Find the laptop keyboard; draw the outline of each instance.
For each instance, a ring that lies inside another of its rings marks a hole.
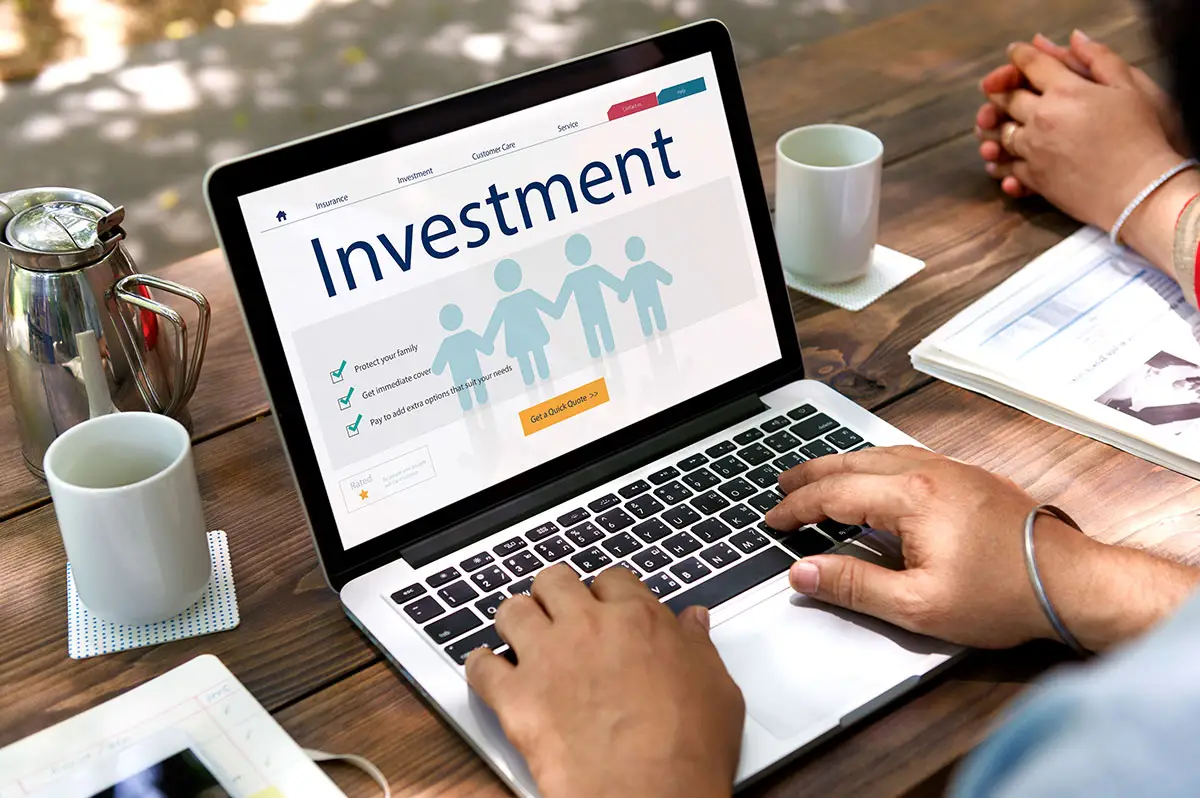
[[[777,475],[807,459],[872,446],[863,437],[808,403],[754,422],[695,453],[680,453],[678,462],[638,477],[618,481],[614,490],[530,527],[525,533],[479,543],[479,551],[458,553],[458,565],[444,565],[420,582],[403,587],[388,597],[411,623],[419,628],[460,667],[470,652],[481,645],[512,657],[491,622],[504,599],[520,593],[529,594],[535,573],[552,563],[567,562],[587,585],[604,569],[624,566],[675,612],[695,604],[714,607],[787,570],[796,558],[826,552],[858,535],[861,528],[827,521],[789,533],[768,528],[762,516],[783,498]]]

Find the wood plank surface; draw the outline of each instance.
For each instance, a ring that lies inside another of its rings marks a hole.
[[[0,639],[5,643],[0,665],[0,747],[107,699],[201,653],[216,653],[267,708],[274,708],[325,685],[378,658],[378,654],[346,618],[320,571],[272,420],[254,422],[196,446],[195,453],[208,527],[227,531],[241,621],[233,631],[77,661],[67,657],[65,555],[51,505],[0,524],[0,560],[5,574],[0,586]]]
[[[213,250],[169,266],[156,274],[201,291],[210,302],[213,319],[200,379],[189,405],[193,420],[193,437],[204,439],[265,412],[267,408],[266,398],[238,309],[232,283],[220,251]],[[0,357],[0,521],[48,500],[47,486],[26,468],[21,452],[16,420],[12,408],[4,360]],[[195,316],[189,307],[170,300],[189,320]]]

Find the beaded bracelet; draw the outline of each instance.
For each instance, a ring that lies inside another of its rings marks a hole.
[[[1190,157],[1168,170],[1144,189],[1128,204],[1111,229],[1110,234],[1110,240],[1115,245],[1120,245],[1120,234],[1124,225],[1141,204],[1147,200],[1151,195],[1179,173],[1195,167],[1200,166],[1200,161]]]
[[[1077,523],[1064,511],[1052,505],[1042,504],[1032,509],[1026,518],[1024,529],[1024,554],[1027,573],[1043,612],[1062,641],[1079,655],[1085,656],[1089,653],[1067,628],[1049,600],[1036,564],[1033,534],[1035,522],[1038,516],[1043,513],[1054,516],[1077,530],[1082,531]]]

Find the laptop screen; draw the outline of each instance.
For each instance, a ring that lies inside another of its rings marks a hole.
[[[776,361],[781,354],[712,57],[701,54],[486,122],[242,196],[240,206],[344,548],[352,548]]]

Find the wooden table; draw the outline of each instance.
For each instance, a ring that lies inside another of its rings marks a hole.
[[[912,346],[957,311],[1074,229],[1074,224],[1040,202],[1008,203],[981,170],[972,129],[979,77],[1002,60],[1006,43],[1041,31],[1061,37],[1077,26],[1108,41],[1134,62],[1146,62],[1151,52],[1129,2],[1118,0],[1012,0],[984,3],[942,0],[745,69],[743,76],[760,158],[771,194],[774,139],[796,125],[837,119],[877,131],[887,145],[881,242],[926,260],[927,270],[861,313],[847,313],[794,293],[791,301],[810,376],[823,380],[935,449],[1010,476],[1040,498],[1067,507],[1092,535],[1109,542],[1148,547],[1178,558],[1200,560],[1200,487],[1193,481],[914,372],[906,355]],[[0,746],[128,689],[204,651],[218,655],[303,746],[363,754],[382,767],[397,794],[503,795],[503,787],[455,734],[446,728],[346,618],[321,576],[257,373],[220,253],[211,252],[160,270],[161,274],[205,291],[215,309],[212,337],[193,407],[198,468],[210,526],[228,531],[242,620],[232,632],[76,662],[66,654],[64,556],[45,486],[28,474],[21,461],[5,381],[0,383]],[[938,680],[753,788],[752,794],[854,796],[930,793],[952,764],[978,741],[998,712],[1034,677],[1062,655],[1048,643],[998,654],[977,654]],[[372,784],[352,770],[333,772],[349,795],[375,795]]]

